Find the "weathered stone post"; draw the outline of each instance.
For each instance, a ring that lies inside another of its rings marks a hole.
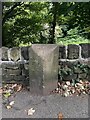
[[[57,45],[53,44],[33,44],[29,49],[29,75],[30,83],[29,81],[30,85],[30,91],[32,94],[39,95],[47,95],[53,90],[57,87],[58,77],[58,63],[59,47]]]

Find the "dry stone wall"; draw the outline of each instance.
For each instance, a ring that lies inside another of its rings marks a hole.
[[[66,46],[59,46],[59,74],[58,76],[59,80],[81,80],[79,79],[84,80],[89,80],[90,82],[90,44],[86,43],[87,44],[81,44],[77,45],[73,44]]]
[[[15,47],[11,48],[3,47],[1,48],[0,49],[1,53],[2,53],[0,57],[0,68],[2,68],[2,81],[5,82],[9,83],[12,82],[23,82],[24,84],[28,84],[29,76],[29,72],[28,65],[29,67],[29,63],[28,59],[29,61],[28,51],[28,47],[21,47],[23,48]]]
[[[73,44],[72,45],[64,46],[60,45],[59,48],[59,70],[58,79],[61,80],[65,80],[80,79],[85,79],[90,80],[90,44],[86,43],[88,44],[81,44],[77,45]],[[2,76],[2,81],[5,82],[21,82],[27,85],[29,80],[29,57],[28,48],[30,47],[15,47],[11,48],[4,47],[0,48],[0,76]],[[1,70],[2,68],[2,72]]]

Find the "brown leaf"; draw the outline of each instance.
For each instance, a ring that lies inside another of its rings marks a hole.
[[[63,114],[60,112],[58,115],[59,120],[62,120],[63,118]]]
[[[17,92],[21,91],[22,87],[22,85],[18,85],[14,88],[16,92]]]

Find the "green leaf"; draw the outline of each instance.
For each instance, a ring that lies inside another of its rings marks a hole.
[[[3,94],[5,98],[9,98],[7,97],[11,96],[10,92],[6,92],[8,93]]]

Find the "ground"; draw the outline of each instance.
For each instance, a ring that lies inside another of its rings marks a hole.
[[[86,95],[76,96],[72,96],[64,97],[59,94],[55,93],[48,96],[32,96],[29,91],[22,89],[24,90],[19,91],[16,95],[15,97],[10,96],[9,100],[12,101],[14,100],[15,102],[12,108],[10,109],[6,109],[5,105],[2,105],[2,117],[5,118],[56,118],[58,117],[58,113],[61,112],[63,114],[64,118],[88,118],[88,97],[90,96]],[[36,111],[32,114],[34,115],[29,116],[27,113],[30,108],[32,108]]]

